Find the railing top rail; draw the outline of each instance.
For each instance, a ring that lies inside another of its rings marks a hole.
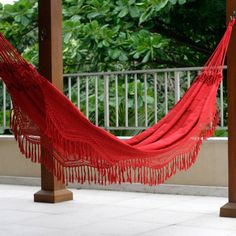
[[[191,71],[199,71],[203,69],[203,67],[184,67],[182,68],[171,68],[155,69],[139,70],[121,71],[100,72],[86,72],[76,73],[64,74],[64,77],[71,77],[90,76],[98,76],[115,75],[134,74],[151,74],[156,73],[175,72],[179,72],[186,71],[184,72]],[[227,69],[227,65],[222,68]]]

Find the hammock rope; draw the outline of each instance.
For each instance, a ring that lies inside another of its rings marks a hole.
[[[223,37],[218,46],[190,87],[181,99],[165,117],[157,123],[140,134],[126,141],[122,141],[106,131],[94,125],[58,90],[36,71],[33,67],[24,60],[4,37],[0,33],[0,76],[4,81],[12,99],[13,109],[11,116],[11,127],[19,146],[21,152],[28,158],[35,162],[41,163],[59,179],[63,182],[75,182],[82,183],[86,182],[90,183],[107,184],[128,182],[154,185],[161,184],[179,170],[187,170],[196,160],[202,141],[213,134],[218,123],[218,115],[216,103],[216,94],[223,77],[222,72],[226,53],[235,19],[233,19],[229,24]]]

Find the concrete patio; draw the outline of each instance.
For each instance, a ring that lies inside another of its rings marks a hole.
[[[236,219],[219,217],[219,208],[227,202],[227,198],[219,197],[193,196],[124,192],[78,189],[73,189],[74,197],[73,201],[56,204],[33,203],[33,195],[40,187],[35,187],[11,185],[0,185],[0,235],[57,235],[106,236],[110,235],[115,236],[121,235],[126,236],[133,235],[138,236],[161,235],[185,236],[198,235],[231,236],[236,235]]]

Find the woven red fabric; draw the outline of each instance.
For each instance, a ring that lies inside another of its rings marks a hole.
[[[12,99],[13,107],[11,118],[11,127],[19,144],[20,149],[23,154],[34,162],[42,162],[59,180],[83,183],[87,181],[102,184],[128,182],[137,182],[152,185],[160,184],[179,170],[186,170],[194,163],[203,140],[213,134],[218,122],[216,103],[217,88],[222,80],[222,73],[226,51],[228,46],[233,25],[236,20],[232,20],[229,25],[221,41],[213,54],[206,64],[204,68],[194,81],[183,97],[165,117],[156,124],[142,133],[124,142],[107,132],[95,126],[58,90],[44,78],[30,65],[22,58],[4,37],[0,34],[0,75],[7,87]]]

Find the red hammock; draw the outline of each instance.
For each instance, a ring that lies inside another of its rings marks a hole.
[[[85,181],[103,184],[109,183],[136,182],[152,185],[163,183],[168,178],[176,173],[177,169],[182,170],[188,169],[195,161],[203,140],[213,134],[218,122],[216,103],[216,96],[219,84],[222,80],[222,72],[226,52],[235,18],[230,23],[219,45],[200,73],[182,98],[166,116],[156,124],[142,133],[125,142],[100,128],[95,126],[59,91],[22,58],[4,37],[0,34],[0,76],[4,81],[11,96],[13,105],[13,111],[11,117],[11,127],[19,144],[20,149],[23,154],[34,162],[40,162],[60,180],[65,181],[84,183]]]

